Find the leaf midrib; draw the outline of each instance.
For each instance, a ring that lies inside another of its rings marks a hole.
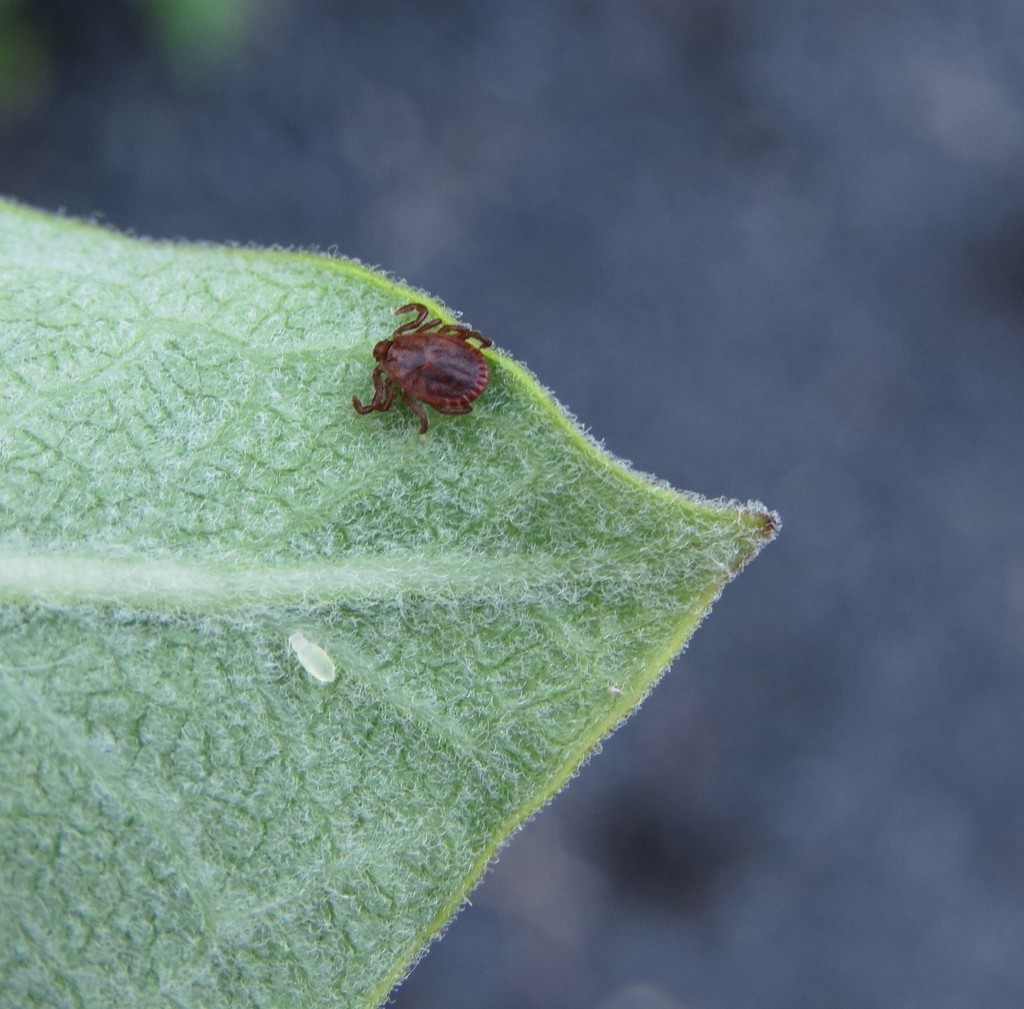
[[[477,596],[569,578],[581,568],[581,558],[568,559],[546,554],[436,556],[405,551],[361,555],[323,563],[286,564],[280,563],[216,562],[144,557],[99,556],[70,553],[0,552],[0,602],[44,602],[51,605],[125,605],[135,610],[211,612],[227,612],[293,606],[313,606],[347,600],[385,599],[408,593],[439,593]]]

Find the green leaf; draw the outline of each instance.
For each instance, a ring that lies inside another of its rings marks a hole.
[[[591,750],[645,696],[730,578],[774,534],[777,518],[759,506],[699,500],[631,472],[590,442],[517,362],[490,350],[491,384],[467,417],[432,415],[425,437],[403,402],[389,412],[357,416],[350,397],[371,394],[372,346],[394,328],[393,307],[419,299],[447,321],[454,317],[421,293],[351,261],[308,254],[152,243],[0,203],[0,976],[5,1004],[96,1007],[376,1006],[459,906],[502,841],[561,787]]]

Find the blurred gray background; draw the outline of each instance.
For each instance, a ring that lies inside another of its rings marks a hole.
[[[0,1],[0,193],[154,237],[337,248],[437,293],[537,374],[610,450],[684,489],[763,502],[782,511],[784,533],[732,587],[654,695],[555,802],[517,837],[452,926],[393,999],[398,1009],[938,1009],[1024,1006],[1024,394],[1024,6],[1017,0],[936,0],[742,3],[725,0],[484,0],[474,3],[126,0],[102,3]]]

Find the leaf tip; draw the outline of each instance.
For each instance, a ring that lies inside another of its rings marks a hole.
[[[764,508],[764,506],[758,504],[754,506],[751,515],[757,525],[763,545],[774,539],[782,528],[781,518],[778,512]]]
[[[736,575],[769,543],[777,537],[782,527],[782,522],[779,513],[768,508],[759,502],[750,502],[739,507],[740,519],[749,528],[749,537],[746,548],[736,559],[732,566],[731,575]]]

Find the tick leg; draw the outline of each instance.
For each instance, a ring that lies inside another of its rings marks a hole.
[[[378,365],[374,370],[372,378],[374,387],[374,395],[371,403],[364,407],[354,398],[354,403],[358,412],[369,413],[380,408],[380,402],[384,392],[382,376],[382,368]]]
[[[434,407],[438,412],[447,415],[460,415],[472,412],[472,407],[470,404],[465,406],[454,406]]]
[[[420,419],[419,435],[423,435],[428,429],[428,420],[424,410],[420,402],[412,397],[403,389],[402,392],[403,397],[411,409]]]
[[[373,381],[375,393],[373,400],[374,404],[379,404],[382,397],[385,391],[385,386],[382,366],[378,365],[374,370],[373,375]]]
[[[366,414],[378,410],[386,410],[390,407],[393,391],[390,385],[385,386],[382,376],[382,368],[379,366],[374,369],[373,375],[374,393],[372,401],[364,406],[357,396],[353,396],[353,406],[359,414]],[[382,398],[386,398],[386,405],[382,404]]]
[[[405,323],[397,328],[393,333],[393,337],[397,337],[403,333],[410,332],[417,330],[427,317],[428,311],[426,307],[419,303],[411,303],[395,309],[392,314],[400,315],[410,311],[416,311],[417,317],[413,320]]]
[[[493,341],[479,332],[468,327],[460,325],[447,325],[438,331],[438,335],[448,335],[457,337],[465,341],[472,339],[478,340],[483,348],[489,347],[493,345]]]

